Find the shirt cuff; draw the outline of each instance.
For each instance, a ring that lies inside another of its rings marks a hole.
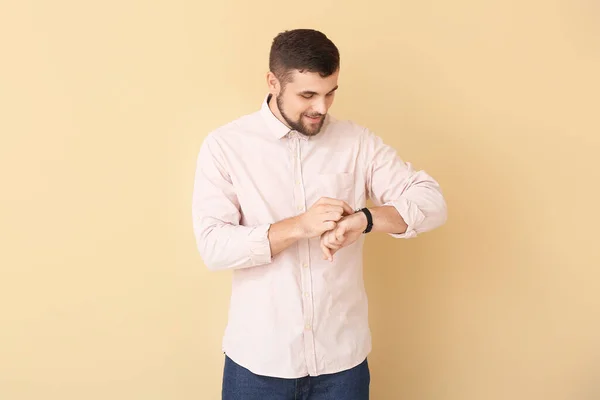
[[[272,258],[270,244],[268,237],[268,234],[271,224],[264,224],[256,227],[249,233],[249,238],[250,257],[252,266],[257,266],[267,264],[271,262]]]
[[[404,198],[401,198],[397,200],[388,202],[383,205],[388,206],[394,206],[407,225],[407,228],[405,232],[401,234],[388,234],[394,238],[405,239],[412,238],[417,236],[417,232],[416,230],[421,223],[425,220],[425,216],[422,211],[418,208],[416,204]]]

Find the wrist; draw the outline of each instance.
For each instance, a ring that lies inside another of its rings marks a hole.
[[[365,231],[368,225],[368,220],[364,212],[360,211],[358,211],[348,217],[353,218],[353,224],[352,224],[355,229],[354,230],[362,232]]]
[[[290,233],[291,237],[296,240],[305,239],[310,236],[308,231],[305,227],[303,221],[303,215],[299,215],[290,219],[291,224]]]

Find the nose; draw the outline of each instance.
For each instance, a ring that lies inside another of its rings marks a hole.
[[[326,114],[327,111],[326,102],[324,98],[322,98],[317,100],[316,100],[312,107],[314,112],[322,115]]]

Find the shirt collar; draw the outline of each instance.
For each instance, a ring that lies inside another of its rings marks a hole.
[[[280,139],[287,135],[291,130],[273,114],[269,107],[269,102],[272,98],[272,94],[268,94],[265,98],[262,105],[260,112],[268,128],[274,136],[278,139]]]

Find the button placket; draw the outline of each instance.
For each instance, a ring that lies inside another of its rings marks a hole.
[[[299,255],[302,263],[302,267],[300,271],[301,275],[301,283],[304,325],[303,339],[304,343],[305,357],[307,369],[310,375],[317,375],[316,364],[316,359],[314,339],[314,328],[313,311],[314,307],[312,287],[312,276],[309,261],[309,242],[306,238],[298,243]]]
[[[302,214],[305,210],[305,200],[304,189],[302,183],[302,171],[300,159],[301,150],[299,140],[294,131],[290,131],[290,151],[293,167],[294,196],[297,214]]]
[[[309,374],[316,375],[316,358],[314,340],[313,304],[312,281],[310,265],[309,240],[304,238],[298,242],[298,249],[301,268],[300,270],[301,280],[301,290],[304,328],[303,335],[306,365]],[[294,188],[294,194],[298,215],[306,211],[306,199],[302,176],[302,147],[303,143],[295,132],[292,132],[291,139],[292,143],[291,148],[292,148],[291,155],[293,160],[294,170],[293,182],[295,183]]]

